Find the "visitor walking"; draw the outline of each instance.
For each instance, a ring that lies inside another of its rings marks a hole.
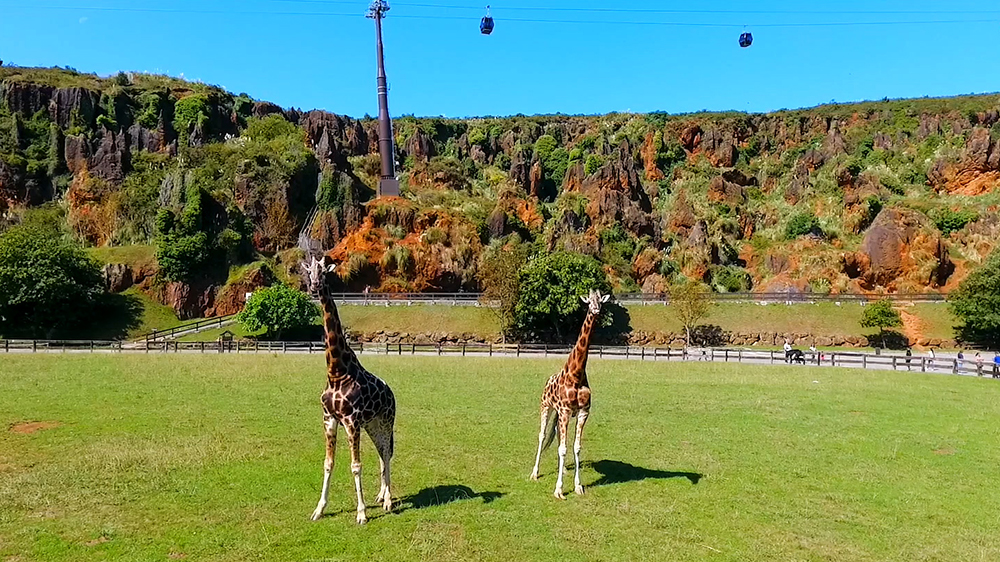
[[[911,362],[912,352],[911,348],[907,347],[905,355],[906,355],[906,362],[907,370],[910,371],[911,369]]]
[[[929,370],[933,370],[934,366],[935,355],[934,350],[932,347],[929,351],[928,368]]]
[[[791,352],[792,348],[787,338],[784,342],[783,348],[785,353],[785,362],[788,363],[790,362]]]
[[[1000,378],[1000,352],[996,352],[993,361],[993,373],[992,378]]]
[[[963,351],[959,350],[956,363],[955,373],[960,374],[962,369],[964,357]]]
[[[983,359],[981,353],[977,351],[975,355],[975,359],[977,367],[977,376],[983,376]]]

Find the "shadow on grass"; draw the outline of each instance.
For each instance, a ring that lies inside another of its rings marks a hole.
[[[465,485],[441,485],[422,489],[414,494],[399,499],[399,506],[396,511],[401,512],[411,509],[420,509],[443,505],[458,501],[480,498],[485,505],[505,495],[500,492],[476,492]]]
[[[80,337],[84,339],[98,339],[103,340],[122,339],[127,337],[129,332],[140,327],[144,308],[141,299],[135,295],[126,293],[118,294],[109,293],[102,296],[91,314],[91,325],[87,328],[73,334],[73,337]]]
[[[598,486],[652,479],[686,478],[693,484],[697,484],[705,475],[694,472],[682,472],[655,470],[639,467],[623,462],[611,460],[601,460],[589,463],[589,466],[602,476],[589,486]]]

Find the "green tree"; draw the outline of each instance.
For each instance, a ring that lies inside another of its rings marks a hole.
[[[709,290],[704,284],[694,281],[687,281],[670,286],[668,291],[671,308],[685,330],[686,340],[686,345],[692,345],[692,331],[703,320],[707,317],[714,303],[708,298]]]
[[[501,334],[505,342],[508,335],[513,329],[516,319],[516,310],[520,288],[519,273],[525,264],[527,257],[523,247],[511,244],[503,245],[492,245],[483,255],[479,271],[479,277],[483,290],[481,301],[497,318],[500,324]]]
[[[860,325],[865,328],[870,328],[875,327],[879,329],[879,338],[884,348],[885,346],[884,328],[903,326],[900,314],[893,306],[891,301],[887,299],[881,299],[864,307],[860,321]]]
[[[565,252],[556,252],[551,254],[535,256],[520,270],[518,299],[514,311],[514,330],[523,337],[536,340],[549,339],[554,335],[557,341],[566,341],[581,324],[586,314],[586,306],[580,301],[580,296],[585,295],[593,288],[607,294],[611,292],[611,286],[600,263],[592,257]],[[612,315],[602,315],[602,325],[609,325]]]
[[[996,249],[984,264],[975,270],[960,284],[959,288],[951,292],[948,298],[951,309],[961,322],[956,328],[959,335],[963,340],[982,343],[991,346],[1000,346],[1000,249]]]
[[[255,291],[248,300],[237,318],[245,330],[252,332],[264,330],[268,337],[280,338],[282,331],[310,325],[320,314],[318,306],[309,300],[307,295],[286,285],[279,283],[267,288]]]
[[[93,313],[104,293],[103,280],[97,263],[86,255],[78,245],[64,238],[59,231],[49,226],[27,224],[6,230],[0,237],[0,336],[50,337],[66,330],[83,325],[93,318]]]

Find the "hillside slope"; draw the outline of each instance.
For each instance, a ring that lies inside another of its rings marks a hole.
[[[243,290],[276,277],[253,267],[254,279],[230,279],[229,268],[271,255],[271,267],[294,266],[293,248],[302,227],[344,265],[339,269],[348,289],[477,291],[481,255],[500,244],[530,244],[533,252],[567,250],[600,259],[618,291],[661,291],[678,275],[705,280],[717,290],[910,292],[948,290],[992,251],[1000,232],[997,206],[1000,201],[1000,95],[845,104],[766,114],[723,113],[483,118],[465,120],[401,117],[393,123],[404,198],[371,200],[379,169],[376,123],[322,112],[287,109],[208,86],[158,76],[121,74],[107,80],[65,69],[0,68],[0,217],[15,223],[22,209],[57,201],[69,228],[90,246],[157,244],[158,268],[113,272],[116,289],[136,284],[185,316],[222,313],[241,305]]]

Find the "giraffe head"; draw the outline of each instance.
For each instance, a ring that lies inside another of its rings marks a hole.
[[[324,255],[320,260],[313,256],[301,263],[301,268],[305,278],[306,289],[309,294],[314,297],[319,297],[326,282],[326,278],[327,274],[332,273],[336,266],[329,257]]]
[[[599,290],[592,289],[587,297],[581,296],[581,300],[588,305],[589,313],[596,316],[600,313],[603,303],[606,303],[609,299],[611,295],[602,295]]]

